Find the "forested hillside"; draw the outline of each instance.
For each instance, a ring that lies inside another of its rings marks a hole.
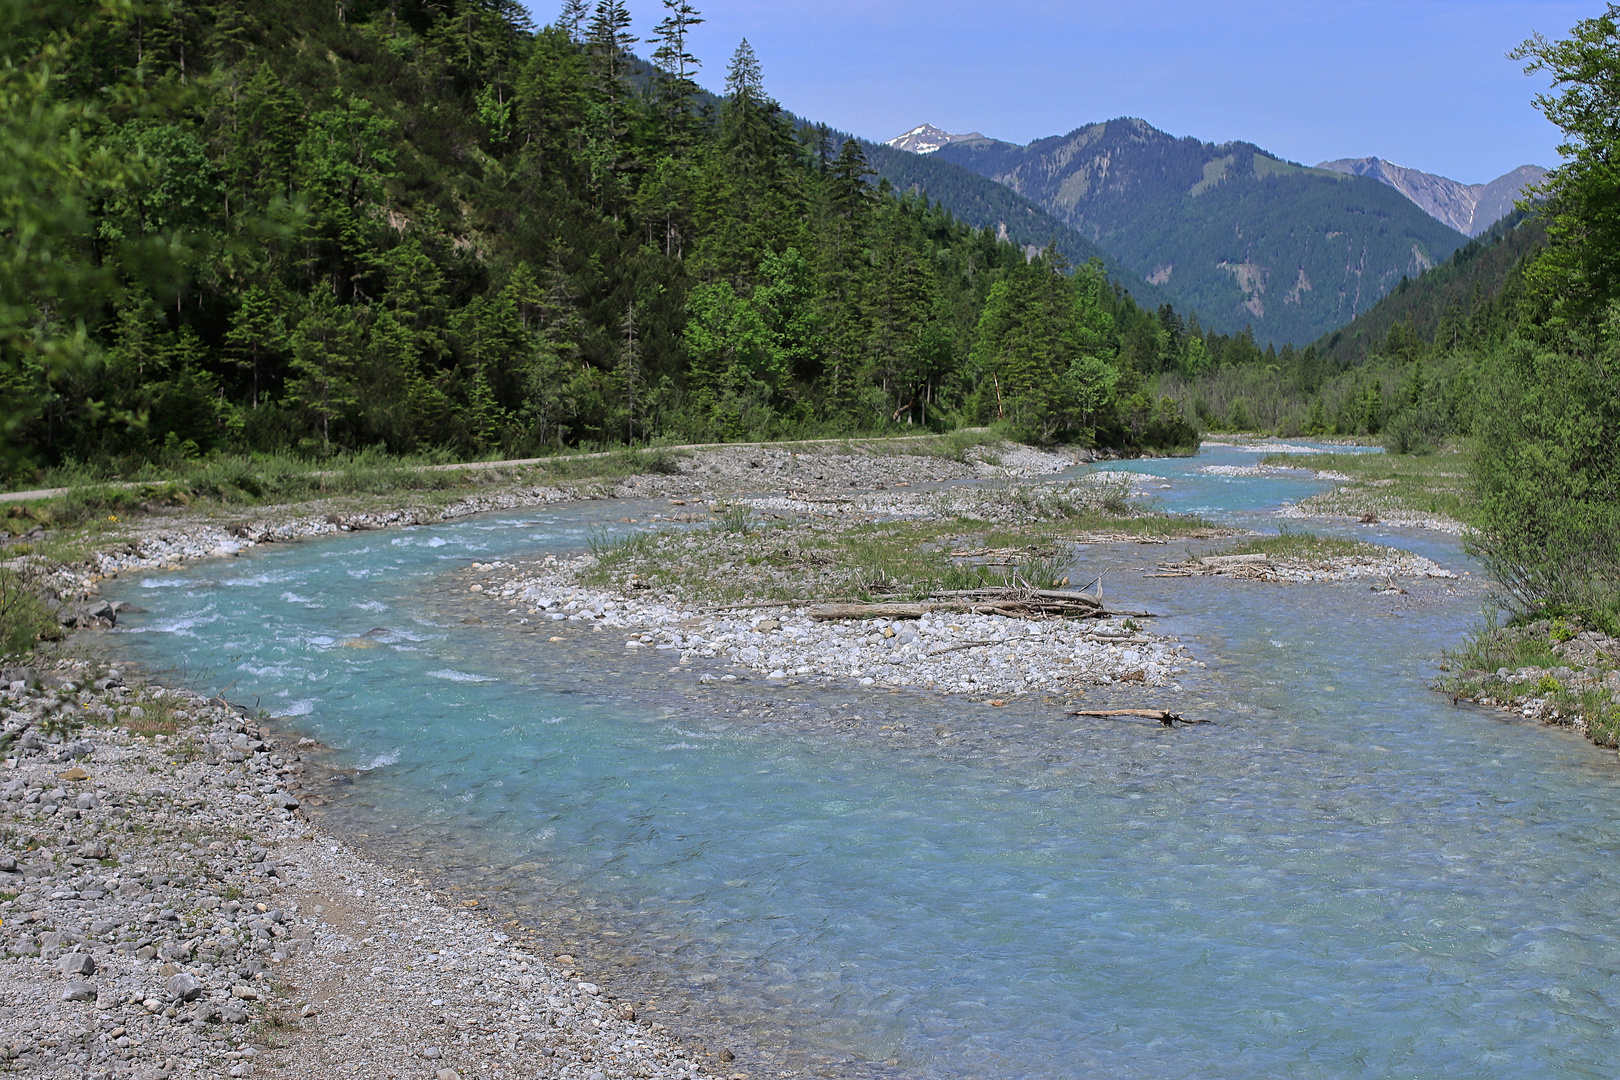
[[[1072,226],[1159,288],[1183,312],[1195,312],[1206,325],[1230,334],[1248,325],[1262,342],[1303,345],[1364,312],[1405,276],[1415,276],[1448,256],[1467,239],[1431,217],[1400,193],[1378,181],[1285,163],[1246,143],[1208,144],[1192,138],[1176,138],[1140,120],[1127,117],[1021,146],[985,139],[951,143],[930,156],[998,180]]]
[[[1499,335],[1511,327],[1521,293],[1523,264],[1546,246],[1546,228],[1538,218],[1516,211],[1458,250],[1443,263],[1412,279],[1405,280],[1370,310],[1317,342],[1320,353],[1332,360],[1356,361],[1386,345],[1392,330],[1430,346],[1439,338],[1457,345],[1463,339],[1488,340],[1491,331]]]
[[[1109,278],[1131,293],[1139,307],[1155,308],[1170,301],[1167,296],[1081,233],[1006,186],[949,161],[888,146],[863,142],[862,149],[879,177],[889,181],[897,191],[919,193],[967,224],[990,229],[1028,250],[1052,246],[1072,264],[1079,265],[1098,258]]]
[[[1161,350],[1159,320],[1111,287],[1096,264],[1071,272],[1056,250],[1029,261],[1021,247],[878,184],[858,143],[835,144],[790,119],[767,94],[759,65],[745,41],[730,59],[718,108],[700,96],[686,35],[701,13],[673,0],[639,64],[621,0],[571,1],[556,24],[536,29],[512,0],[365,0],[335,5],[164,0],[149,4],[2,0],[0,85],[9,139],[0,151],[0,239],[10,271],[0,296],[0,367],[10,471],[21,479],[37,466],[73,460],[106,467],[230,450],[440,449],[461,455],[527,454],[562,445],[752,437],[992,420],[1031,438],[1185,445],[1192,431],[1150,393]]]

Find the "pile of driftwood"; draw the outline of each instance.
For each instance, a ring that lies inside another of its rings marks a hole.
[[[852,602],[823,603],[808,607],[806,614],[816,621],[885,618],[918,618],[934,612],[1002,615],[1008,617],[1054,617],[1096,619],[1122,616],[1153,617],[1149,612],[1120,612],[1107,610],[1098,596],[1082,592],[1012,588],[942,591],[923,601],[862,603]]]

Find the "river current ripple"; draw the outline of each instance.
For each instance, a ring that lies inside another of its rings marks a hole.
[[[1156,628],[1180,635],[1210,667],[1167,703],[1218,721],[1188,730],[1074,719],[1044,697],[994,709],[934,695],[816,684],[705,684],[653,649],[626,655],[620,635],[463,622],[472,609],[442,579],[469,561],[579,551],[590,528],[639,513],[623,504],[584,503],[281,547],[116,583],[108,594],[146,608],[107,642],[116,655],[263,708],[329,745],[356,772],[351,797],[321,808],[325,821],[392,859],[516,912],[552,951],[570,950],[665,1022],[713,1041],[729,1028],[751,1073],[960,1077],[1611,1077],[1620,969],[1613,914],[1620,909],[1620,766],[1577,737],[1452,704],[1429,690],[1441,649],[1457,639],[1487,600],[1475,581],[1418,583],[1406,597],[1374,596],[1365,583],[1293,586],[1140,576],[1167,548],[1096,545],[1078,559],[1083,581],[1105,569],[1109,600],[1162,612]],[[1128,462],[1167,507],[1264,527],[1275,504],[1322,489],[1310,480],[1205,475],[1201,465],[1252,463],[1241,449],[1209,448],[1195,460]],[[1359,528],[1356,535],[1413,549],[1459,571],[1473,569],[1452,540],[1429,534]]]

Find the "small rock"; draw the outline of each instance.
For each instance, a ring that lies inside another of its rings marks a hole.
[[[728,1063],[735,1060],[734,1054],[728,1049],[722,1049],[718,1055],[720,1060]]]
[[[436,1047],[430,1047],[422,1051],[422,1056],[430,1060],[436,1060],[442,1057],[442,1049]]]
[[[193,975],[183,972],[172,976],[166,981],[165,988],[169,995],[173,998],[180,1001],[194,1001],[201,995],[203,987],[200,981]]]
[[[448,1068],[441,1068],[436,1071],[435,1076],[436,1080],[460,1080],[455,1070]]]
[[[79,981],[74,981],[66,984],[61,995],[61,1001],[83,1001],[94,1000],[97,995],[96,987],[91,983]]]
[[[221,1020],[226,1023],[241,1023],[246,1021],[248,1017],[247,1011],[238,1006],[226,1005],[220,1008],[219,1013]]]
[[[87,953],[71,953],[61,958],[58,964],[58,968],[61,973],[71,976],[87,976],[94,975],[96,971],[96,964],[92,956]]]
[[[259,993],[253,988],[245,984],[238,983],[232,986],[231,991],[231,995],[235,998],[243,1000],[259,1000]]]

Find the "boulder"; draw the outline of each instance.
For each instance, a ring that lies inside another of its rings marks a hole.
[[[165,987],[168,994],[176,1000],[189,1002],[198,998],[203,993],[203,985],[195,976],[184,972],[171,976],[166,982]]]

